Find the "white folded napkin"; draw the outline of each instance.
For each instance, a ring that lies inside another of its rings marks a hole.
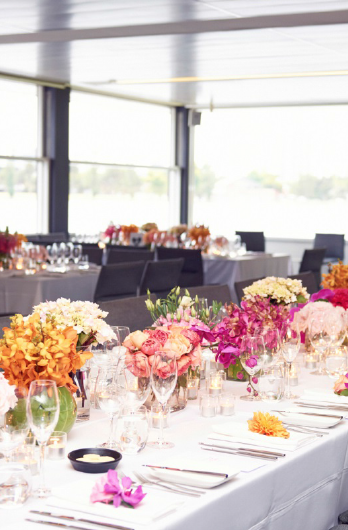
[[[272,437],[249,431],[248,425],[243,423],[232,422],[228,424],[213,425],[212,428],[214,433],[228,437],[232,441],[238,443],[244,443],[264,448],[271,448],[292,451],[310,443],[316,439],[315,435],[309,434],[304,434],[293,432],[290,433],[290,437],[288,439],[277,437]]]
[[[307,408],[306,410],[298,408],[290,408],[285,411],[285,414],[279,415],[284,423],[308,427],[318,428],[325,429],[330,428],[338,424],[342,420],[343,414],[333,411],[327,410],[329,411]],[[320,415],[322,414],[328,414],[328,416]]]
[[[228,481],[237,475],[241,470],[234,465],[227,462],[219,462],[208,459],[190,459],[177,457],[160,463],[161,466],[182,469],[186,469],[219,473],[222,473],[228,476],[222,477],[208,474],[173,470],[144,467],[141,468],[141,473],[150,473],[152,477],[169,482],[194,486],[202,488],[212,488]]]
[[[168,515],[184,504],[184,501],[175,499],[169,494],[158,491],[144,489],[147,494],[140,504],[133,509],[123,506],[116,508],[114,506],[101,503],[91,503],[89,499],[93,487],[97,479],[96,480],[90,479],[84,479],[59,487],[53,489],[53,496],[47,500],[47,505],[64,510],[71,510],[83,513],[85,518],[91,519],[95,516],[99,522],[99,517],[135,524],[149,524],[158,519]],[[93,517],[86,517],[86,513]]]
[[[333,390],[317,389],[306,389],[303,396],[300,397],[298,401],[320,402],[321,403],[323,402],[331,404],[338,404],[342,406],[346,406],[348,408],[348,396],[341,396],[334,394]]]

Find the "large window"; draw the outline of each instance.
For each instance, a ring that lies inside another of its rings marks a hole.
[[[39,128],[39,102],[40,88],[30,84],[10,81],[0,80],[0,225],[0,230],[4,230],[8,226],[11,232],[18,231],[24,233],[32,233],[47,231],[47,200],[43,192],[45,177],[45,165],[42,155],[42,147],[38,132]]]
[[[195,153],[194,190],[191,215],[193,221],[208,224],[214,234],[232,235],[235,230],[263,230],[268,237],[312,238],[315,232],[348,233],[348,218],[345,213],[348,208],[348,106],[327,106],[233,109],[225,109],[203,112],[201,125],[195,128]]]
[[[94,234],[105,229],[110,221],[119,224],[143,224],[147,222],[156,222],[162,229],[177,221],[178,204],[169,199],[169,189],[179,180],[172,166],[172,112],[170,108],[76,92],[72,92],[70,104],[70,132],[69,136],[70,178],[69,213],[69,232],[81,234]]]

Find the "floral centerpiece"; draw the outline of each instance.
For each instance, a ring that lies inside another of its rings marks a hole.
[[[18,399],[15,393],[16,386],[10,384],[8,380],[5,377],[3,373],[0,373],[0,416],[4,416],[11,408],[14,408],[17,403]]]
[[[251,285],[244,289],[244,299],[246,300],[251,299],[256,296],[269,299],[272,304],[277,304],[286,305],[294,303],[304,303],[309,299],[309,295],[305,287],[302,286],[302,282],[299,280],[287,278],[274,277],[272,276],[256,281]]]
[[[7,268],[9,264],[8,261],[10,258],[12,253],[15,249],[20,247],[23,242],[27,240],[25,236],[21,234],[15,233],[13,234],[9,233],[8,226],[5,231],[0,233],[0,265],[2,264],[3,268]]]
[[[277,329],[281,331],[283,324],[289,319],[289,312],[286,306],[272,304],[270,299],[259,296],[255,296],[241,302],[241,308],[234,304],[227,306],[228,316],[215,326],[212,330],[217,345],[216,350],[216,359],[228,369],[229,376],[234,379],[245,380],[246,374],[241,365],[240,360],[240,348],[243,337],[247,335],[254,335],[260,328]],[[253,378],[249,383],[247,389],[250,393],[254,389],[253,384],[257,384],[257,378]]]
[[[111,222],[103,234],[103,238],[109,243],[115,239],[117,240],[120,232],[121,227],[119,225],[117,226],[112,223]]]
[[[344,374],[346,375],[341,375],[335,383],[334,386],[334,392],[336,395],[343,396],[348,396],[348,373]]]
[[[342,288],[347,289],[348,287],[348,265],[344,265],[342,261],[339,260],[338,264],[333,265],[329,263],[329,270],[328,274],[323,274],[323,279],[322,284],[323,288],[330,289],[338,289]]]
[[[158,225],[156,223],[152,222],[148,222],[148,223],[143,224],[140,229],[144,232],[148,232],[154,230],[158,230]]]
[[[207,250],[210,235],[210,231],[208,227],[206,227],[203,225],[196,225],[189,229],[188,233],[188,237],[192,240],[192,244],[194,248],[200,248],[203,250]]]

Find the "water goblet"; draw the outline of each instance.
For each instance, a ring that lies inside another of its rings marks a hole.
[[[257,389],[255,387],[257,380],[256,376],[263,366],[263,358],[265,351],[264,341],[262,335],[245,335],[242,339],[240,350],[240,360],[243,367],[249,376],[249,381],[247,389],[250,393],[249,395],[241,396],[240,399],[250,401],[260,400]]]
[[[57,386],[55,382],[50,380],[37,380],[31,382],[28,395],[27,412],[29,423],[31,430],[35,436],[40,448],[40,461],[39,465],[40,471],[40,487],[33,493],[40,498],[44,498],[50,495],[51,491],[45,486],[44,468],[45,448],[50,437],[55,428],[59,417],[60,405]]]
[[[280,336],[278,329],[276,328],[273,329],[261,327],[261,328],[256,329],[254,334],[262,337],[264,344],[264,351],[262,355],[262,363],[264,368],[269,367],[273,365],[278,361],[281,349],[281,345]]]
[[[13,451],[22,444],[28,432],[29,427],[26,410],[27,398],[28,393],[26,387],[15,387],[15,395],[17,399],[16,404],[8,410],[5,414],[0,416],[0,450],[3,454],[6,462],[9,462]]]
[[[119,361],[120,369],[124,376],[127,390],[126,405],[134,410],[136,410],[146,402],[151,390],[151,383],[150,379],[151,371],[147,356],[141,352],[134,354],[127,354],[122,356]]]
[[[259,386],[259,394],[262,401],[269,402],[278,401],[282,399],[284,392],[284,366],[278,365],[272,365],[274,366],[267,367],[262,370],[258,378]]]
[[[319,366],[317,370],[310,373],[313,375],[321,375],[319,376],[327,375],[326,370],[323,366],[323,362],[326,353],[330,347],[332,342],[332,337],[329,332],[326,320],[323,318],[317,318],[311,320],[309,327],[308,334],[310,342],[313,348],[318,352],[319,356]]]
[[[78,244],[76,246],[75,244],[72,250],[72,254],[73,260],[76,266],[80,262],[82,255],[82,245]]]
[[[175,389],[178,375],[178,370],[176,358],[174,353],[170,351],[156,351],[154,355],[153,362],[151,368],[151,387],[161,407],[160,422],[160,429],[158,441],[148,443],[148,445],[155,448],[162,449],[170,448],[174,447],[174,443],[163,440],[163,420],[167,403],[169,398]]]
[[[283,396],[287,399],[296,399],[298,396],[293,395],[290,388],[290,378],[292,363],[298,355],[300,348],[301,342],[301,338],[300,333],[298,327],[294,324],[287,323],[283,328],[282,338],[283,336],[282,345],[282,351],[283,357],[287,365],[287,388]]]

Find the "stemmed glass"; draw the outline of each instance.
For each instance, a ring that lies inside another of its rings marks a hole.
[[[27,435],[29,429],[26,409],[27,397],[28,393],[26,387],[16,387],[15,392],[17,399],[16,405],[8,410],[5,414],[0,416],[0,451],[4,454],[6,463],[10,461],[12,451],[21,445]]]
[[[160,420],[160,429],[158,441],[148,443],[149,446],[160,449],[165,449],[174,447],[174,443],[170,442],[164,441],[163,434],[163,421],[165,410],[168,400],[175,388],[177,380],[178,372],[177,362],[174,353],[167,351],[156,351],[153,357],[153,362],[151,368],[151,387],[161,407]]]
[[[266,328],[261,327],[255,331],[255,335],[259,335],[263,339],[264,343],[264,351],[261,356],[263,365],[263,368],[267,368],[273,365],[278,361],[281,349],[281,345],[280,336],[279,332],[277,328],[272,329]]]
[[[118,366],[110,365],[99,366],[95,387],[95,398],[99,407],[109,415],[110,419],[110,428],[108,441],[97,446],[111,449],[117,449],[118,445],[115,441],[115,437],[114,435],[119,414],[124,404],[126,397],[125,379]]]
[[[296,399],[299,397],[292,394],[290,387],[290,378],[292,362],[294,361],[298,354],[300,349],[301,341],[301,336],[298,327],[292,323],[286,323],[283,328],[282,337],[282,351],[284,359],[287,364],[287,388],[283,396],[287,399]]]
[[[317,370],[311,373],[314,375],[327,375],[326,370],[323,366],[323,361],[325,354],[331,345],[332,339],[331,335],[327,331],[327,321],[323,318],[316,318],[311,320],[308,333],[310,342],[312,346],[319,354],[319,366]]]
[[[74,245],[72,252],[73,262],[74,260],[75,265],[78,265],[79,261],[80,262],[82,255],[82,245],[78,244],[79,245]]]
[[[249,381],[247,389],[250,393],[249,395],[241,396],[240,399],[250,401],[260,400],[258,393],[254,386],[257,382],[255,376],[263,367],[263,358],[265,354],[265,348],[263,336],[259,334],[255,335],[247,335],[242,338],[240,349],[240,360],[243,367],[249,376]]]
[[[151,371],[147,356],[141,353],[134,354],[136,355],[129,354],[121,357],[119,362],[121,366],[120,370],[123,372],[125,379],[127,391],[126,403],[126,407],[136,410],[145,402],[149,395],[151,390],[151,383],[150,379]]]
[[[30,427],[40,447],[40,486],[33,494],[41,498],[49,496],[51,492],[45,485],[44,466],[45,448],[50,436],[54,430],[59,418],[60,405],[57,386],[55,382],[50,380],[37,380],[31,382],[29,390],[27,406],[27,413]]]

